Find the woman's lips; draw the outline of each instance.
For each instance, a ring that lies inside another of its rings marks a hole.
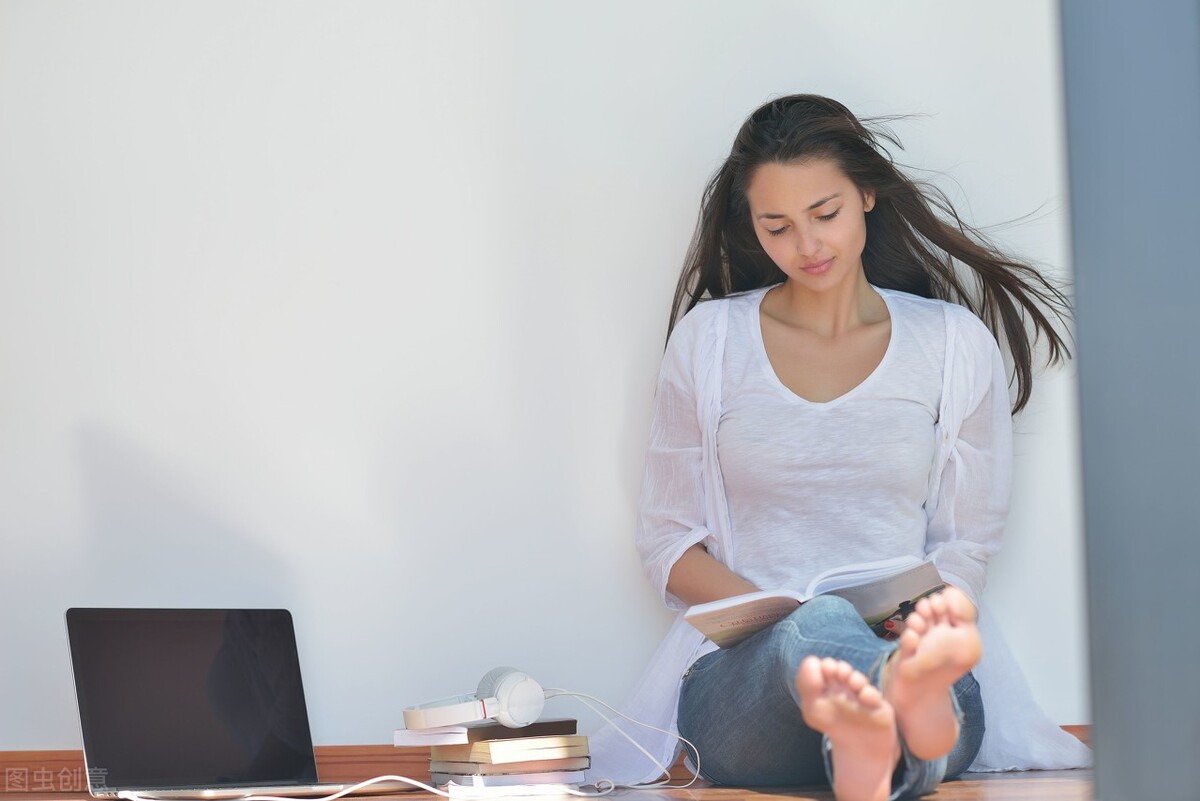
[[[819,275],[827,272],[833,261],[833,257],[822,261],[807,264],[802,268],[805,273],[812,275]]]

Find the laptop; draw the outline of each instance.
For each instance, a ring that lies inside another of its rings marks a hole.
[[[124,794],[163,798],[236,798],[247,795],[319,796],[335,793],[351,785],[319,784],[291,614],[286,610],[122,609],[74,608],[67,610],[66,619],[90,795],[109,799]],[[365,792],[391,792],[406,786],[380,783]]]

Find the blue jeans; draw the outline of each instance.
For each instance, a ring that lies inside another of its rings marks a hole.
[[[832,596],[819,596],[806,603],[790,616],[732,648],[718,650],[699,659],[684,675],[678,711],[678,731],[699,749],[701,775],[718,784],[748,786],[784,786],[830,784],[830,776],[823,735],[805,726],[793,682],[800,663],[806,656],[831,657],[848,662],[877,685],[883,665],[897,644],[877,638],[846,600]],[[958,742],[948,755],[935,760],[918,760],[905,750],[893,782],[892,799],[913,798],[933,791],[941,781],[955,778],[969,766],[979,749],[985,729],[979,686],[969,672],[953,688],[961,723]]]

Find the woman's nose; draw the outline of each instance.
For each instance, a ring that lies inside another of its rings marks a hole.
[[[796,237],[796,249],[797,255],[804,258],[808,258],[816,255],[820,248],[819,238],[811,231],[798,229]]]

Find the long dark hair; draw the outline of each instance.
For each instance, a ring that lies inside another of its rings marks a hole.
[[[751,114],[737,134],[730,155],[705,188],[699,220],[674,297],[668,330],[699,301],[781,283],[786,277],[762,249],[751,222],[745,191],[756,168],[767,163],[791,163],[818,158],[831,159],[860,190],[874,190],[876,205],[866,217],[866,243],[862,258],[866,278],[874,285],[961,304],[979,316],[999,340],[1006,343],[1014,365],[1017,387],[1014,414],[1025,406],[1031,393],[1033,349],[1040,336],[1045,338],[1048,364],[1056,363],[1070,356],[1064,337],[1054,327],[1070,315],[1067,297],[1032,265],[1002,252],[977,230],[964,222],[941,190],[906,176],[895,164],[885,145],[902,148],[896,136],[880,124],[865,125],[840,103],[824,97],[802,94],[774,99]],[[971,269],[961,273],[955,262]]]

